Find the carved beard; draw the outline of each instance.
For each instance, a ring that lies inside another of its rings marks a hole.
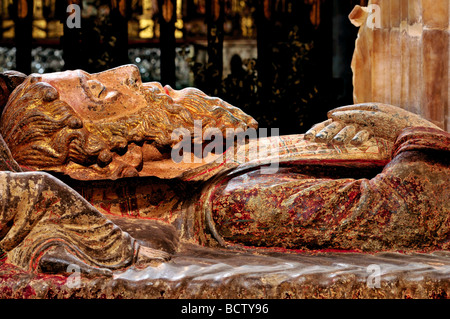
[[[218,128],[224,135],[227,128],[240,128],[244,130],[250,127],[256,128],[257,124],[255,120],[237,108],[232,106],[218,98],[213,98],[196,89],[188,88],[177,92],[175,99],[168,95],[157,87],[141,89],[147,101],[147,106],[132,114],[111,120],[106,119],[102,121],[93,123],[85,122],[84,126],[89,133],[89,140],[85,148],[97,151],[100,150],[99,156],[100,162],[104,162],[112,157],[106,152],[122,151],[131,143],[141,144],[146,141],[160,150],[170,148],[180,140],[172,140],[172,133],[175,129],[182,128],[187,129],[194,139],[194,120],[201,120],[203,131],[209,128]]]
[[[66,165],[71,162],[86,166],[97,164],[103,167],[110,163],[114,152],[122,152],[132,143],[141,144],[145,142],[150,143],[159,149],[169,148],[178,142],[171,139],[172,132],[178,128],[184,128],[190,131],[193,139],[194,120],[202,120],[203,131],[211,127],[217,128],[225,134],[226,128],[256,128],[257,124],[255,120],[240,110],[217,98],[209,97],[199,90],[190,88],[175,92],[173,99],[157,86],[141,88],[148,105],[134,113],[122,117],[94,122],[83,121],[68,104],[57,99],[58,95],[53,87],[45,83],[28,80],[11,98],[2,117],[1,131],[13,156],[20,165],[34,169],[54,168]]]

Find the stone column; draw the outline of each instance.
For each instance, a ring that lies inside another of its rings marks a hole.
[[[450,130],[449,117],[449,21],[450,1],[446,0],[371,0],[367,7],[356,6],[349,16],[353,24],[360,27],[352,63],[354,92],[354,103],[373,102],[381,102],[395,105],[420,115],[446,130]]]

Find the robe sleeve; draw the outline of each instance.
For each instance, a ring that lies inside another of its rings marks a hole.
[[[435,129],[410,128],[402,131],[395,144],[391,160],[380,173],[370,178],[352,178],[352,170],[338,177],[332,173],[326,176],[312,172],[308,166],[285,165],[275,174],[263,175],[257,170],[236,174],[215,182],[202,197],[202,208],[206,212],[205,223],[211,234],[221,243],[242,244],[251,246],[280,247],[292,249],[337,249],[365,251],[427,249],[445,249],[449,247],[450,237],[450,199],[449,134]]]

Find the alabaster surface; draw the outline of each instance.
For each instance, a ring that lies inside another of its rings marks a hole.
[[[449,131],[450,127],[449,108],[450,90],[449,79],[449,40],[450,2],[446,0],[371,0],[368,7],[363,8],[358,5],[349,16],[351,21],[360,28],[357,40],[352,63],[354,92],[354,103],[373,102],[380,102],[395,105],[422,116],[445,130]]]

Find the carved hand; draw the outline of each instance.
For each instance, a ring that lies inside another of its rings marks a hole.
[[[339,107],[328,112],[328,120],[315,125],[305,133],[305,139],[318,142],[337,144],[347,144],[360,145],[367,141],[372,137],[381,138],[393,143],[401,130],[407,127],[417,126],[439,128],[430,122],[413,113],[394,106],[380,103],[365,103]]]

